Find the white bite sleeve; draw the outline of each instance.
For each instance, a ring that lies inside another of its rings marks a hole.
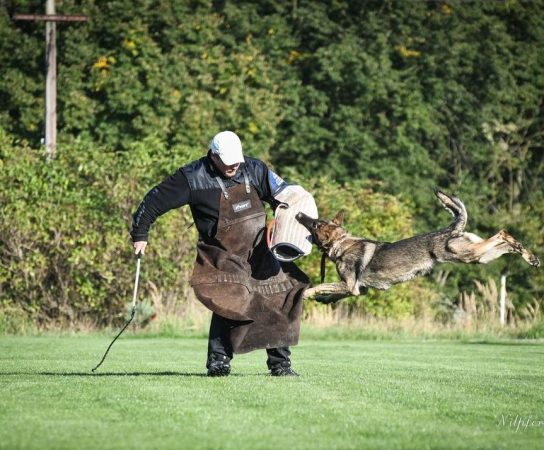
[[[281,203],[276,209],[275,214],[275,218],[274,229],[269,242],[270,248],[275,258],[282,262],[289,262],[311,253],[312,247],[311,233],[294,218],[300,211],[313,218],[318,218],[318,213],[316,204],[312,195],[299,185],[286,185],[273,197]]]

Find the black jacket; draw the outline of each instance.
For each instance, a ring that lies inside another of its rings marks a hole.
[[[215,177],[220,176],[208,155],[179,169],[172,175],[148,192],[134,214],[131,235],[133,241],[147,241],[149,229],[157,218],[168,211],[189,204],[201,240],[215,236],[219,212],[219,205],[221,189]],[[260,199],[267,202],[274,208],[278,205],[273,196],[287,184],[266,166],[263,162],[257,159],[245,156],[245,163],[242,163],[235,177],[231,179],[222,178],[227,189],[235,184],[244,183],[242,170],[246,171],[250,179],[251,186],[256,189]]]

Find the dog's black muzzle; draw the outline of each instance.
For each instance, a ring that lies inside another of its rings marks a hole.
[[[295,217],[295,219],[311,232],[312,230],[312,226],[316,219],[310,217],[302,212],[299,212]]]
[[[305,227],[311,234],[311,239],[313,243],[317,243],[314,234],[314,226],[317,220],[301,212],[299,212],[295,217],[295,219]]]

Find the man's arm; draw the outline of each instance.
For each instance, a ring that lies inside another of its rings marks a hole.
[[[151,226],[159,216],[174,208],[178,208],[189,203],[190,199],[190,189],[186,178],[182,170],[178,169],[175,173],[156,186],[148,192],[134,214],[133,218],[131,236],[134,244],[135,252],[143,251],[147,243],[149,230]]]

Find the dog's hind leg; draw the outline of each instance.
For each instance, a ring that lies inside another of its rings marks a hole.
[[[516,253],[520,254],[525,261],[531,265],[536,267],[540,267],[540,260],[533,254],[523,247],[523,245],[512,236],[505,230],[501,230],[496,236],[499,235],[504,242],[504,243],[508,248],[505,253]],[[491,254],[485,254],[483,258],[480,259],[480,262],[484,263],[495,259],[503,254],[502,253],[495,257]]]
[[[504,230],[502,230],[490,238],[485,240],[471,233],[465,233],[460,237],[449,240],[447,245],[448,249],[455,255],[455,260],[468,263],[475,262],[484,264],[494,260],[506,253],[518,253],[531,265],[537,267],[540,265],[539,259],[533,254],[524,248],[521,243]]]

